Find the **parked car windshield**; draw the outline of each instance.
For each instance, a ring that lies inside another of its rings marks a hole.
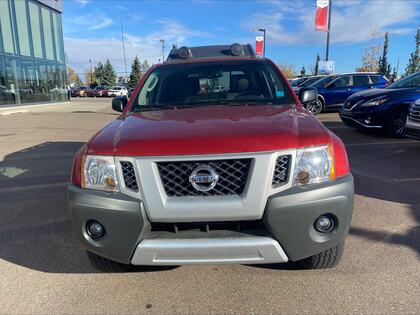
[[[337,77],[335,76],[328,76],[321,79],[317,80],[308,86],[312,87],[319,88],[323,87]]]
[[[405,78],[399,80],[392,84],[387,87],[389,89],[408,88],[416,88],[420,87],[420,72],[418,72]]]
[[[168,64],[154,69],[140,89],[133,104],[132,110],[141,110],[146,107],[185,106],[218,105],[229,104],[233,105],[240,104],[295,104],[294,99],[288,89],[285,81],[274,66],[269,62],[261,60],[250,60],[243,61],[237,60],[233,61],[222,61],[175,64]]]
[[[305,78],[296,78],[298,79],[294,79],[290,81],[290,85],[293,87],[294,86],[298,86],[309,79]]]
[[[305,81],[299,84],[298,87],[306,87],[321,79],[320,77],[316,77],[312,78],[309,78]]]

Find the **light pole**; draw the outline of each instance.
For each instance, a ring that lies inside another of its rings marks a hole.
[[[164,39],[160,39],[161,44],[162,48],[162,62],[164,62],[165,55],[164,48],[165,50],[165,46],[164,43],[165,45],[165,41]]]
[[[260,28],[256,29],[252,29],[255,31],[258,31],[263,33],[263,57],[265,57],[266,40],[266,29],[264,28]]]
[[[92,62],[90,58],[89,61],[89,83],[90,85],[94,82],[91,81],[93,81],[92,74]]]
[[[328,23],[327,36],[326,53],[326,61],[330,60],[329,59],[329,49],[330,35],[331,17],[332,4],[332,0],[329,1],[328,16]]]
[[[124,59],[125,73],[125,77],[126,81],[128,79],[127,68],[126,56],[124,40],[123,22],[123,20],[122,15],[121,17],[121,32],[122,44]]]

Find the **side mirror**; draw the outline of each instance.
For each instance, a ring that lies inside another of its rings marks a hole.
[[[119,96],[121,97],[116,97],[112,99],[112,109],[118,112],[123,112],[128,103],[128,101],[127,97],[123,96]]]
[[[318,92],[316,88],[310,87],[304,87],[299,90],[299,94],[298,97],[301,103],[303,104],[312,102],[318,99]]]

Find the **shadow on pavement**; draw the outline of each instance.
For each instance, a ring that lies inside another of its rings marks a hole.
[[[356,194],[376,199],[404,204],[409,207],[413,221],[407,231],[391,233],[358,227],[351,227],[350,234],[374,241],[406,246],[413,249],[420,257],[420,142],[415,142],[404,139],[387,138],[383,133],[358,132],[355,130],[347,127],[342,124],[342,128],[337,128],[337,122],[323,122],[326,127],[330,129],[335,133],[348,145],[347,149],[353,175],[355,179],[355,190]],[[362,209],[368,212],[370,209]]]
[[[0,259],[25,267],[44,272],[63,273],[93,273],[97,271],[92,268],[85,253],[73,232],[67,209],[67,200],[66,189],[69,181],[72,161],[75,153],[83,144],[79,142],[47,142],[8,155],[0,163]],[[165,270],[170,268],[140,268],[133,271],[146,271]]]

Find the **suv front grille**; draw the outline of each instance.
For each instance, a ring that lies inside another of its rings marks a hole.
[[[283,155],[278,157],[277,157],[272,183],[272,187],[277,187],[287,182],[288,178],[291,156],[289,155]]]
[[[252,159],[229,159],[227,160],[193,161],[171,162],[158,162],[157,166],[160,174],[161,180],[167,196],[172,197],[195,196],[212,196],[235,195],[242,195],[247,182]],[[219,178],[217,183],[214,188],[208,191],[200,191],[194,188],[189,179],[194,170],[198,167],[203,165],[210,166],[218,174]]]
[[[409,115],[409,120],[414,122],[416,123],[420,123],[420,104],[412,104],[409,110],[408,117]]]
[[[138,190],[138,186],[135,173],[134,168],[132,163],[127,161],[121,161],[120,163],[121,165],[124,181],[126,188],[127,188],[135,192],[139,191]]]

